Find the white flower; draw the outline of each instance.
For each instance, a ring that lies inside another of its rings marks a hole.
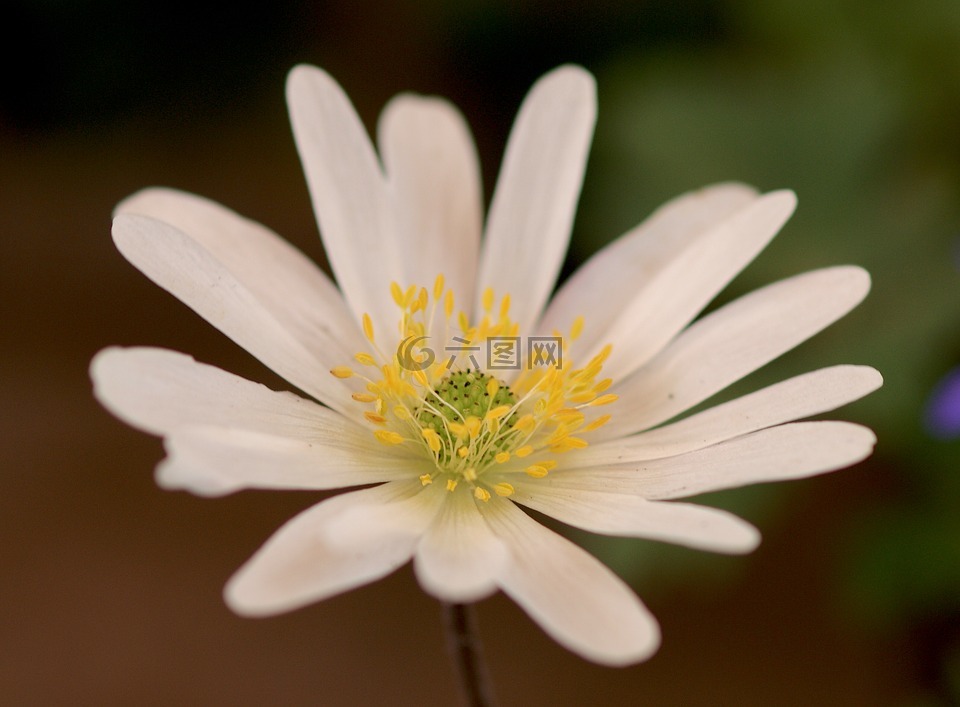
[[[117,247],[134,265],[307,395],[276,392],[174,352],[152,348],[106,349],[91,364],[97,398],[133,427],[164,437],[168,456],[156,469],[159,485],[212,496],[242,489],[327,489],[378,484],[338,495],[303,512],[280,529],[226,585],[226,601],[238,614],[267,615],[287,611],[381,578],[412,559],[422,588],[444,601],[470,603],[502,588],[559,643],[593,661],[617,666],[646,659],[660,643],[657,624],[630,588],[596,559],[524,514],[518,504],[596,533],[657,539],[720,552],[749,553],[759,541],[757,529],[726,512],[672,499],[750,483],[804,477],[850,465],[868,456],[876,439],[868,429],[842,421],[794,422],[839,407],[879,387],[880,374],[868,367],[842,365],[806,374],[673,422],[669,421],[820,331],[856,306],[870,288],[868,274],[853,266],[807,272],[746,295],[695,321],[702,308],[770,241],[795,208],[792,192],[760,194],[741,184],[722,184],[679,197],[591,259],[549,300],[567,245],[595,118],[595,82],[582,68],[563,66],[538,81],[525,101],[513,129],[485,227],[473,139],[458,112],[443,100],[402,94],[388,105],[377,128],[381,163],[347,97],[325,72],[305,65],[290,73],[288,95],[294,132],[338,290],[318,267],[266,228],[199,197],[166,189],[142,190],[119,205],[112,230]],[[494,370],[484,348],[492,336],[548,336],[562,334],[563,368],[522,363],[522,370]],[[478,351],[449,352],[455,338]],[[419,369],[430,348],[437,360]]]

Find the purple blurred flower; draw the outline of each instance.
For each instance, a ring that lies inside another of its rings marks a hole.
[[[937,438],[948,439],[960,436],[960,367],[956,367],[943,377],[934,389],[928,401],[925,412],[925,426],[929,433]]]

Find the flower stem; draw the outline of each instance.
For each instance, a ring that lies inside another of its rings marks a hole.
[[[483,656],[482,646],[476,626],[475,616],[472,605],[443,603],[442,607],[449,652],[453,660],[465,702],[470,707],[493,707],[496,703]]]

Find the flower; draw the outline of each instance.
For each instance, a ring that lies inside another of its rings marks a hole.
[[[868,456],[876,439],[870,430],[844,421],[796,421],[832,410],[879,387],[880,375],[869,367],[843,365],[808,373],[686,417],[678,416],[823,329],[862,301],[870,278],[858,267],[833,267],[806,273],[762,288],[698,318],[699,313],[778,231],[796,207],[792,192],[759,193],[741,184],[722,184],[680,196],[592,258],[550,298],[568,241],[595,119],[594,79],[580,67],[562,66],[539,80],[525,100],[511,134],[485,227],[474,144],[458,111],[442,100],[403,94],[388,104],[378,126],[380,161],[343,90],[322,70],[300,65],[291,72],[287,86],[293,129],[338,290],[317,266],[266,228],[200,197],[158,187],[137,193],[117,206],[112,235],[124,257],[304,393],[276,392],[175,352],[151,348],[105,349],[91,363],[96,397],[121,420],[164,439],[167,456],[156,469],[159,485],[211,496],[248,488],[309,490],[360,487],[325,500],[290,520],[228,581],[224,599],[240,615],[268,615],[288,611],[381,578],[411,560],[422,588],[446,602],[474,602],[501,588],[558,642],[587,659],[614,666],[649,658],[659,645],[658,625],[631,589],[598,560],[522,512],[521,505],[595,533],[656,539],[719,552],[749,553],[760,541],[756,528],[726,512],[673,499],[756,482],[805,477],[850,465]],[[521,349],[519,369],[497,370],[484,348],[515,338]]]

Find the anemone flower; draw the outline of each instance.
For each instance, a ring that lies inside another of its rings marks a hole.
[[[245,489],[349,490],[314,505],[283,525],[228,582],[225,602],[241,615],[262,616],[287,612],[381,578],[410,561],[424,590],[447,603],[466,604],[503,590],[561,645],[598,664],[625,665],[649,658],[659,645],[658,625],[632,590],[600,561],[526,514],[524,507],[594,533],[659,540],[724,553],[749,553],[760,541],[756,528],[726,511],[675,500],[744,484],[805,477],[847,466],[868,457],[876,439],[869,429],[844,421],[797,421],[835,409],[879,387],[880,375],[867,366],[840,365],[801,375],[694,414],[683,413],[820,331],[857,305],[869,290],[869,276],[857,266],[831,267],[798,275],[745,295],[698,318],[704,308],[769,242],[795,209],[795,195],[727,183],[682,195],[594,256],[551,296],[568,243],[595,119],[595,81],[581,67],[561,66],[538,81],[524,101],[511,133],[485,224],[475,145],[459,112],[444,100],[404,94],[390,101],[378,124],[379,157],[342,88],[324,71],[303,65],[290,72],[287,93],[294,134],[336,286],[316,265],[268,229],[198,196],[156,187],[139,192],[118,205],[112,231],[117,247],[129,261],[300,391],[275,391],[171,351],[153,348],[108,348],[91,364],[96,396],[111,412],[138,429],[163,437],[167,454],[156,470],[160,486],[213,496]]]

